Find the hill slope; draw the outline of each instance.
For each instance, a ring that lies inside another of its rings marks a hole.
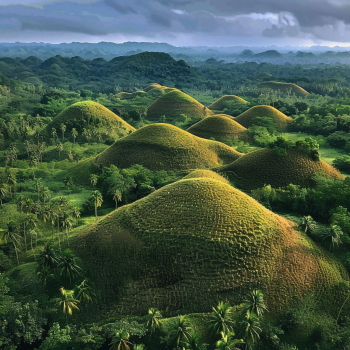
[[[264,105],[259,106],[255,106],[246,111],[235,118],[235,121],[240,124],[246,128],[252,126],[252,119],[256,117],[267,117],[272,119],[277,126],[277,130],[281,131],[285,130],[288,124],[294,120],[287,116],[273,107]]]
[[[126,168],[134,164],[140,164],[152,170],[173,170],[204,169],[230,163],[239,158],[241,154],[230,147],[219,142],[201,139],[179,128],[169,124],[153,124],[143,127],[132,134],[116,142],[110,147],[95,158],[93,163],[107,166],[113,164],[121,168]]]
[[[235,95],[225,95],[220,98],[209,106],[207,107],[211,110],[223,111],[224,109],[229,107],[229,103],[232,102],[245,104],[248,102],[247,101]]]
[[[285,93],[288,93],[289,91],[297,96],[304,96],[309,95],[309,93],[298,85],[290,83],[285,83],[270,81],[266,82],[264,82],[257,84],[257,87],[262,88],[268,88]]]
[[[291,306],[294,297],[301,297],[313,292],[324,310],[340,308],[334,286],[348,276],[344,268],[329,255],[304,235],[294,230],[292,223],[276,215],[242,192],[220,181],[203,177],[177,181],[158,190],[132,204],[124,206],[108,215],[97,223],[84,228],[72,240],[71,247],[82,259],[91,279],[95,281],[98,297],[106,309],[111,308],[120,314],[145,314],[150,306],[158,308],[168,316],[181,313],[210,311],[218,300],[227,300],[233,303],[240,303],[248,291],[259,286],[264,293],[271,314],[277,314]],[[342,301],[343,296],[337,296]]]
[[[196,136],[208,139],[212,137],[219,141],[223,141],[231,139],[236,138],[243,140],[247,140],[248,138],[247,131],[248,130],[231,118],[221,115],[216,115],[204,119],[191,126],[187,131]]]
[[[173,122],[183,114],[190,118],[198,117],[203,118],[212,114],[210,110],[196,100],[190,96],[178,90],[174,90],[166,94],[157,100],[152,104],[148,107],[147,118],[152,121],[159,121],[164,114],[166,118],[166,122]]]
[[[72,128],[76,128],[80,136],[84,128],[93,130],[100,133],[103,139],[111,138],[114,140],[121,138],[136,130],[135,128],[130,125],[121,118],[99,103],[91,101],[81,101],[83,102],[78,102],[66,108],[60,113],[47,125],[46,130],[49,135],[54,127],[59,134],[61,122],[66,125],[66,131],[67,135],[71,132]]]
[[[335,169],[323,161],[314,161],[307,155],[294,151],[288,151],[287,156],[279,157],[274,149],[259,149],[245,155],[236,161],[229,165],[221,167],[220,171],[228,176],[233,180],[238,180],[240,187],[247,189],[254,189],[259,188],[265,185],[270,185],[275,188],[286,186],[290,184],[299,185],[303,187],[311,187],[314,183],[312,177],[319,172],[323,172],[327,175],[334,178],[343,179],[342,175]]]

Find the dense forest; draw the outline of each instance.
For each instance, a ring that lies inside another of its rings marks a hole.
[[[162,52],[142,52],[110,59],[55,56],[44,59],[35,56],[0,59],[0,348],[35,350],[162,349],[343,350],[350,349],[350,123],[350,70],[348,64],[319,63],[243,62],[227,63],[213,57],[197,63]],[[244,51],[239,57],[260,55]]]

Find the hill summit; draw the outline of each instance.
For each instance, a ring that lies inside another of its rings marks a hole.
[[[202,169],[209,168],[230,163],[239,158],[241,154],[225,144],[219,142],[203,139],[195,136],[175,126],[168,124],[157,123],[145,126],[139,129],[134,133],[116,142],[110,147],[95,158],[93,163],[108,166],[113,164],[121,168],[126,168],[134,164],[140,164],[151,170],[173,170]]]
[[[212,112],[202,104],[190,96],[179,90],[175,90],[166,94],[158,99],[148,107],[147,118],[152,121],[159,121],[162,116],[165,116],[165,122],[175,122],[179,118],[183,118],[183,114],[189,118],[204,118],[208,116],[212,115]]]

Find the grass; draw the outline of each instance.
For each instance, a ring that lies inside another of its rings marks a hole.
[[[293,305],[294,299],[312,293],[326,310],[340,308],[342,297],[334,287],[348,276],[345,269],[301,232],[296,231],[293,223],[273,213],[242,192],[225,183],[206,177],[181,180],[163,187],[144,198],[122,207],[89,226],[82,229],[71,239],[71,246],[81,258],[89,272],[89,278],[95,281],[97,295],[105,310],[113,309],[120,313],[132,315],[144,315],[150,306],[159,308],[165,317],[188,313],[210,312],[213,305],[222,300],[235,304],[242,302],[248,291],[258,286],[263,292],[271,315],[277,316]],[[103,318],[103,311],[91,312],[93,318]],[[323,299],[332,296],[332,305]]]
[[[269,82],[262,82],[258,84],[257,83],[257,87],[262,88],[269,88],[275,90],[280,91],[283,93],[287,93],[290,91],[297,96],[304,96],[309,95],[309,93],[298,85],[290,83],[284,83],[272,81],[267,81]]]
[[[223,111],[225,107],[226,108],[229,108],[230,106],[227,102],[233,102],[245,104],[247,103],[247,101],[235,95],[224,95],[209,106],[208,107],[209,109],[214,110]]]
[[[83,128],[89,129],[93,129],[95,134],[99,133],[103,140],[108,139],[116,140],[136,130],[121,118],[99,103],[91,101],[81,101],[70,106],[65,109],[47,125],[46,129],[49,136],[53,127],[55,128],[58,134],[61,135],[60,126],[62,123],[66,125],[66,137],[72,139],[73,139],[69,132],[75,127],[79,134],[78,139],[82,137]]]
[[[313,176],[320,171],[331,177],[338,178],[343,178],[341,174],[328,164],[323,161],[313,161],[309,156],[293,151],[289,151],[287,156],[278,156],[275,150],[271,149],[260,149],[245,155],[231,164],[220,168],[220,172],[226,174],[238,187],[250,190],[262,187],[265,185],[270,185],[275,188],[286,186],[292,184],[308,187],[314,184]]]
[[[247,129],[241,125],[231,118],[227,117],[223,115],[216,115],[204,119],[191,126],[187,131],[196,136],[208,139],[213,138],[218,141],[222,141],[230,139],[239,139],[244,141],[248,141]]]
[[[208,178],[217,180],[222,182],[226,184],[230,184],[230,182],[224,177],[214,172],[213,171],[200,169],[201,170],[195,170],[191,172],[182,179],[204,178]]]
[[[174,90],[166,94],[157,100],[148,107],[147,118],[152,121],[160,121],[161,116],[165,116],[165,122],[173,122],[178,121],[179,118],[183,118],[182,115],[185,115],[189,118],[204,118],[212,114],[210,110],[190,96],[178,90]]]
[[[267,117],[272,119],[277,126],[277,131],[283,131],[287,127],[288,123],[292,122],[294,120],[287,116],[273,107],[265,105],[255,106],[244,112],[235,118],[236,122],[247,128],[252,126],[252,119],[256,117]]]
[[[193,135],[173,125],[160,123],[145,126],[126,137],[116,142],[110,147],[99,155],[93,160],[93,164],[107,166],[113,164],[120,168],[126,168],[138,163],[151,170],[172,170],[177,171],[195,169],[206,169],[217,166],[230,163],[238,158],[242,155],[232,148],[222,143],[203,139]]]

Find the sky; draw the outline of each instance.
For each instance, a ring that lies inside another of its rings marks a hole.
[[[311,46],[316,45],[339,46],[350,46],[350,0],[69,0],[0,0],[0,42],[41,42],[52,43],[89,42],[93,43],[104,41],[119,43],[127,41],[164,42],[177,46],[267,46],[271,45],[282,46]]]

